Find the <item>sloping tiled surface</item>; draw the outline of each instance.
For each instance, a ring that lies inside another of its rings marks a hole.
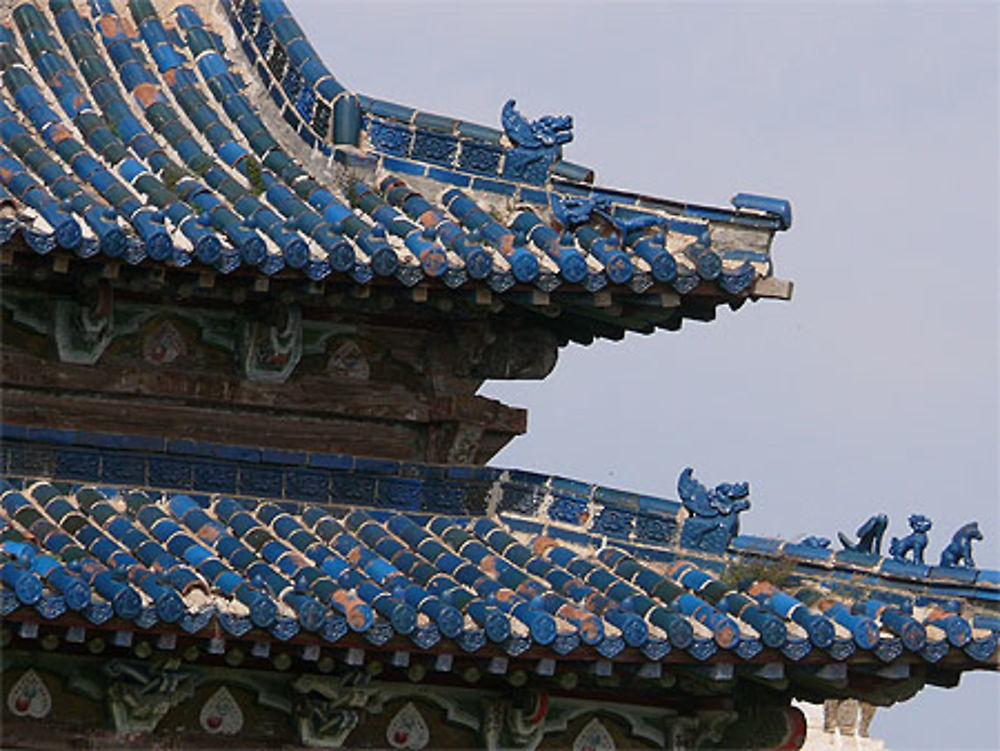
[[[681,552],[669,563],[649,562],[612,543],[601,547],[577,545],[553,527],[548,534],[520,537],[498,518],[406,512],[351,506],[89,486],[9,477],[4,483],[0,504],[2,551],[0,606],[5,617],[32,611],[49,620],[72,610],[96,625],[115,619],[127,629],[178,628],[193,635],[266,633],[288,640],[302,629],[335,643],[353,631],[377,646],[395,638],[411,641],[417,649],[474,652],[491,644],[515,656],[531,648],[576,659],[609,659],[631,649],[657,661],[671,652],[701,661],[725,651],[745,661],[770,648],[795,661],[812,654],[838,660],[866,651],[887,663],[907,653],[934,662],[955,651],[975,661],[990,661],[997,647],[996,617],[967,617],[937,605],[912,607],[871,599],[844,600],[806,584],[782,590],[764,581],[747,581],[739,588],[725,584]]]
[[[85,257],[99,254],[131,263],[201,264],[226,274],[243,267],[261,275],[301,274],[314,281],[341,274],[359,284],[389,276],[408,286],[436,278],[452,288],[478,281],[501,293],[519,282],[550,291],[563,283],[594,291],[611,284],[638,294],[654,288],[686,293],[704,281],[728,295],[748,295],[756,281],[770,274],[770,240],[791,221],[786,202],[743,196],[733,209],[706,209],[558,180],[558,173],[538,187],[464,170],[459,141],[482,146],[496,140],[490,130],[413,111],[406,127],[431,130],[460,149],[452,161],[425,160],[411,148],[394,155],[333,147],[379,114],[401,118],[401,112],[348,93],[326,70],[281,1],[228,3],[230,28],[215,27],[191,5],[181,5],[162,16],[149,0],[130,0],[124,15],[109,1],[37,0],[16,5],[8,22],[0,22],[0,58],[3,62],[0,137],[0,244],[18,236],[39,254],[63,247]],[[361,160],[374,178],[338,181],[302,166],[302,153]],[[271,94],[271,113],[280,112],[282,132],[277,132],[249,87],[254,79]],[[567,209],[578,217],[563,227],[552,216]],[[223,39],[239,39],[242,49],[230,53]]]

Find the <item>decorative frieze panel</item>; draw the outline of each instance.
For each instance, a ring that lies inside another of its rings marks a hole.
[[[300,739],[303,745],[313,747],[338,748],[344,745],[349,735],[368,715],[382,712],[383,698],[378,690],[371,685],[370,675],[364,671],[354,670],[335,676],[302,675],[290,685],[295,695],[293,714]]]
[[[148,733],[154,731],[162,718],[174,707],[191,698],[201,676],[193,670],[180,668],[179,661],[165,660],[150,663],[113,660],[104,665],[107,696],[115,726],[119,733]]]

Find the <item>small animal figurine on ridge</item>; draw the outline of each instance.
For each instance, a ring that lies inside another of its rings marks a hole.
[[[829,548],[831,544],[831,540],[827,538],[818,536],[808,536],[801,540],[799,544],[804,547],[808,547],[820,549],[824,549]]]
[[[909,525],[913,531],[908,535],[902,538],[893,537],[890,543],[889,552],[893,559],[900,562],[907,562],[906,555],[911,552],[912,556],[911,562],[915,564],[924,565],[924,553],[928,540],[927,532],[931,529],[932,523],[930,519],[922,515],[916,514],[908,516]]]
[[[970,522],[959,529],[954,535],[951,541],[941,553],[940,567],[957,568],[963,560],[966,568],[974,568],[975,564],[972,555],[971,546],[972,540],[982,540],[983,537],[976,522]]]
[[[844,533],[838,533],[839,540],[845,549],[880,556],[882,540],[888,523],[888,517],[882,513],[870,518],[858,528],[857,533],[859,539],[857,543],[852,543]]]

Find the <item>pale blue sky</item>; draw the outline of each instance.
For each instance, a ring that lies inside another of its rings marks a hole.
[[[497,126],[502,102],[514,96],[525,115],[573,114],[576,137],[565,158],[595,168],[600,183],[721,206],[738,190],[788,197],[793,202],[794,228],[776,238],[776,274],[797,284],[792,302],[761,302],[681,331],[563,350],[557,370],[544,382],[489,384],[482,392],[530,409],[529,433],[499,455],[496,464],[536,469],[672,497],[678,472],[689,463],[707,481],[750,480],[754,507],[744,515],[743,531],[789,538],[853,531],[871,512],[890,514],[890,535],[907,533],[905,516],[920,511],[935,520],[927,557],[935,561],[954,529],[977,518],[987,538],[975,550],[979,565],[1000,569],[998,506],[998,6],[992,3],[880,4],[468,3],[464,4],[291,2],[328,65],[349,89],[441,113]],[[914,701],[878,714],[873,729],[891,748],[1000,748],[1000,675],[968,674],[956,690],[925,689]]]

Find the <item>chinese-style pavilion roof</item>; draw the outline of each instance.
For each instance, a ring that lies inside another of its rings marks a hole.
[[[810,666],[835,684],[856,668],[903,679],[914,665],[997,669],[1000,620],[1000,572],[953,565],[924,566],[851,550],[836,553],[821,544],[736,536],[718,546],[698,535],[699,501],[690,506],[691,472],[681,475],[681,502],[513,470],[412,464],[325,454],[281,452],[159,439],[6,426],[0,516],[1,613],[30,637],[48,623],[81,635],[88,628],[132,635],[238,642],[286,644],[293,649],[334,649],[511,659],[587,662],[721,664],[719,676],[737,666]]]
[[[334,281],[354,285],[378,283],[519,295],[527,291],[569,311],[600,291],[618,293],[629,306],[622,311],[604,303],[595,320],[613,319],[626,329],[647,331],[666,323],[662,301],[704,297],[735,305],[749,298],[789,296],[790,285],[772,277],[770,247],[773,236],[792,222],[788,201],[739,193],[728,208],[705,207],[596,186],[592,171],[562,159],[562,145],[571,138],[570,118],[527,119],[509,102],[502,110],[503,131],[354,94],[332,77],[281,0],[239,0],[190,4],[56,0],[13,3],[11,18],[0,22],[0,205],[0,246],[112,262],[279,280]]]

